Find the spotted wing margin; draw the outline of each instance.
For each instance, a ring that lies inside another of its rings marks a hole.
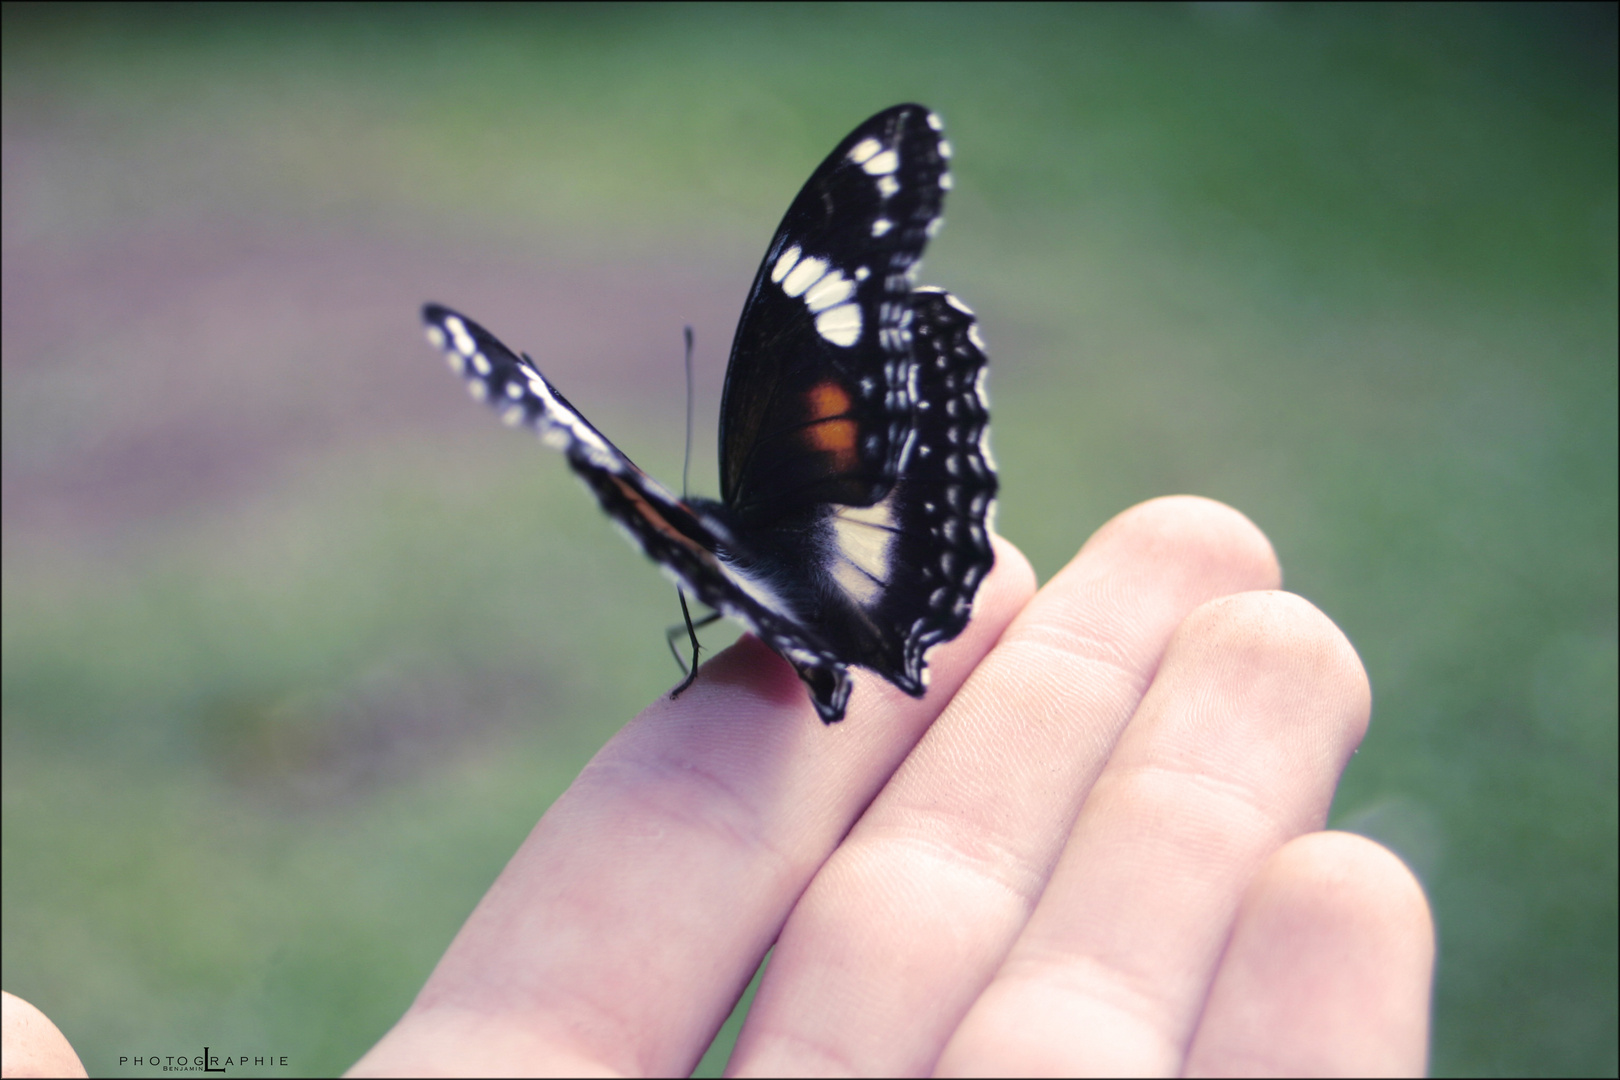
[[[546,444],[563,452],[572,468],[593,492],[613,522],[672,579],[705,605],[737,619],[792,663],[808,687],[823,721],[841,720],[850,690],[846,667],[817,635],[806,629],[768,585],[729,565],[722,555],[736,547],[728,528],[701,506],[684,503],[629,460],[555,390],[526,356],[521,358],[476,322],[438,304],[427,304],[422,311],[428,337],[465,381],[472,396],[493,406],[509,426],[524,426],[536,432]]]
[[[916,403],[899,476],[886,498],[868,508],[829,506],[818,535],[817,570],[826,579],[820,593],[844,602],[828,601],[817,627],[843,656],[862,656],[860,663],[914,696],[921,696],[927,686],[927,651],[958,636],[969,620],[976,591],[995,562],[990,540],[997,480],[988,444],[987,359],[973,313],[952,295],[926,287],[911,294]]]
[[[802,512],[820,502],[867,506],[882,498],[895,475],[909,413],[909,296],[916,266],[941,216],[949,152],[938,117],[921,105],[904,104],[879,112],[852,131],[813,172],[783,217],[749,292],[734,341],[720,409],[721,499],[752,533],[782,523],[794,529]]]

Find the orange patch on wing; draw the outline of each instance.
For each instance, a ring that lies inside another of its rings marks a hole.
[[[820,419],[841,415],[847,412],[850,405],[849,395],[842,386],[835,382],[828,381],[819,384],[811,388],[807,395],[813,418]]]
[[[856,448],[857,426],[853,420],[836,418],[847,415],[851,400],[846,390],[835,382],[827,381],[810,388],[806,396],[812,420],[805,430],[806,439],[813,449],[834,455],[836,470],[853,470],[857,464]]]
[[[688,549],[702,561],[714,563],[714,556],[709,551],[677,529],[653,506],[638,492],[623,479],[616,476],[610,476],[609,479],[629,501],[637,505],[642,512],[638,516],[644,522],[650,523],[653,528],[670,540]]]

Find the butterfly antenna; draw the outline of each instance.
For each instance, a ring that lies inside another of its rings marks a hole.
[[[682,500],[689,498],[689,469],[691,453],[694,391],[693,368],[694,334],[691,325],[683,327],[686,398],[686,423],[682,478]],[[682,627],[672,627],[666,634],[666,639],[686,678],[670,692],[671,699],[677,696],[695,682],[700,652],[700,645],[684,592],[678,585],[677,594],[683,616],[684,626],[690,641],[693,656],[689,667],[675,648],[675,637]]]
[[[688,325],[683,329],[685,345],[686,417],[685,450],[683,460],[683,470],[682,495],[683,501],[689,497],[688,478],[692,442],[694,387],[693,370],[693,354],[694,336],[692,327]]]

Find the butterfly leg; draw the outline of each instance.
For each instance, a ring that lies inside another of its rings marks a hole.
[[[695,681],[700,650],[696,629],[717,622],[721,616],[720,611],[712,612],[694,623],[691,617],[683,590],[677,587],[677,593],[683,614],[684,626],[691,643],[692,649],[692,661],[689,667],[682,658],[675,645],[675,639],[684,627],[680,625],[670,627],[666,632],[666,639],[671,651],[686,677],[670,694],[672,699],[683,692]]]

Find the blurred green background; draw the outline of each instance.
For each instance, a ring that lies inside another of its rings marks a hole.
[[[345,8],[4,7],[3,982],[61,1025],[93,1074],[137,1073],[118,1056],[213,1048],[290,1056],[298,1074],[345,1068],[399,1016],[462,920],[537,817],[613,730],[676,679],[661,633],[676,617],[670,588],[612,533],[558,459],[475,408],[419,336],[416,307],[430,298],[462,307],[535,358],[575,402],[655,475],[680,476],[683,323],[699,336],[693,490],[714,492],[714,411],[731,331],[771,229],[810,169],[857,121],[903,99],[937,108],[957,149],[948,223],[922,273],[976,308],[991,348],[1001,527],[1048,577],[1110,516],[1145,497],[1189,491],[1231,502],[1269,532],[1295,589],[1336,619],[1363,655],[1376,692],[1373,728],[1340,789],[1332,820],[1392,845],[1423,877],[1439,921],[1433,1067],[1438,1074],[1614,1074],[1617,1067],[1616,35],[1614,7],[779,7]],[[722,1067],[736,1016],[700,1068]]]

